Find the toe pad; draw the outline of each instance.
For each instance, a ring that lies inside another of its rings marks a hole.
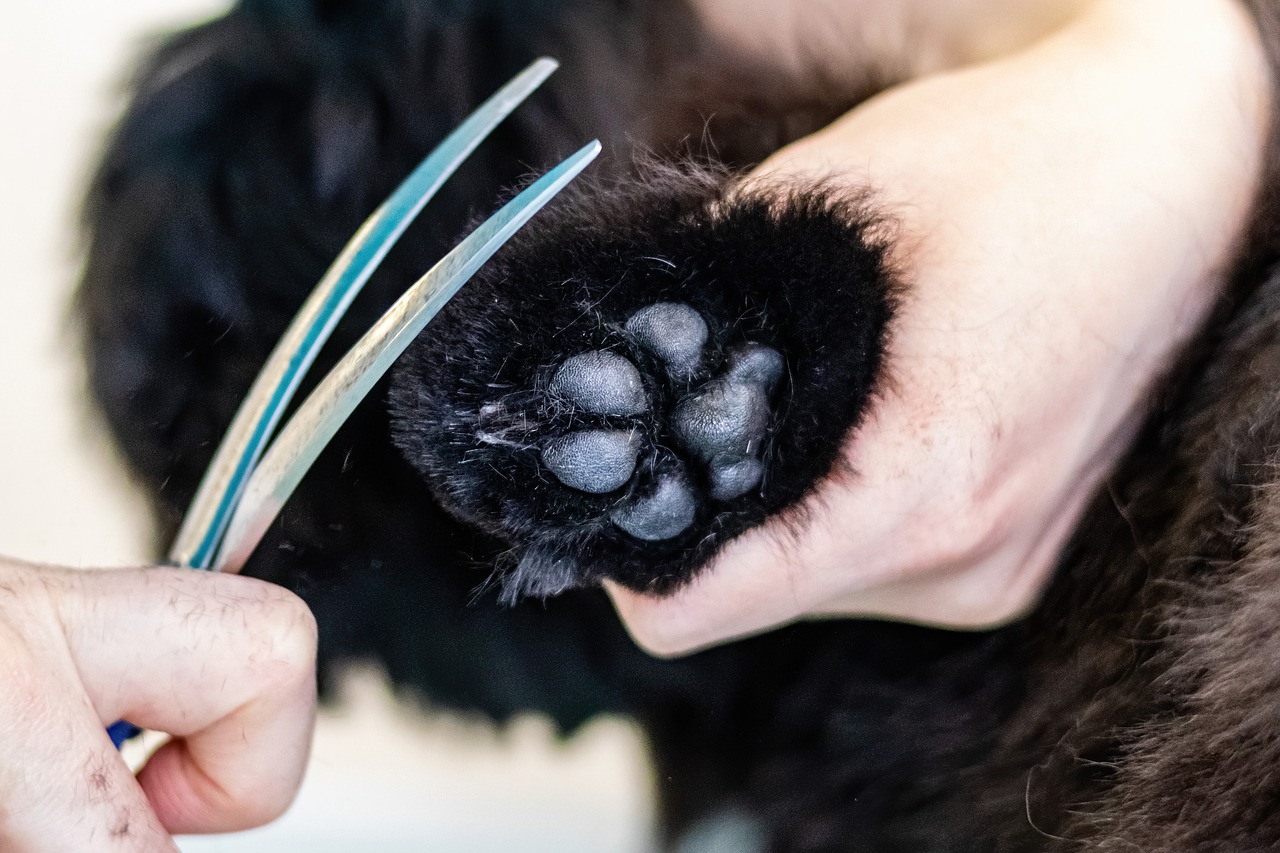
[[[773,394],[777,389],[784,372],[785,364],[782,354],[773,348],[755,343],[748,343],[737,346],[730,351],[727,362],[726,373],[728,378],[742,383],[755,385],[763,389],[767,395]]]
[[[542,449],[542,460],[547,469],[565,486],[591,494],[604,494],[619,488],[627,483],[634,472],[641,445],[641,438],[639,432],[624,430],[583,430],[564,435],[551,441]]]
[[[647,411],[648,403],[639,371],[629,360],[622,356],[606,351],[591,351],[568,358],[554,374],[548,388],[554,394],[591,413],[603,415],[631,416]]]
[[[697,393],[680,401],[672,417],[672,424],[677,440],[685,450],[708,463],[727,458],[739,459],[757,453],[766,434],[771,412],[767,396],[759,387],[726,379],[711,382]]]
[[[658,541],[670,539],[682,533],[693,523],[696,513],[696,502],[693,492],[683,479],[675,476],[663,476],[653,494],[614,510],[610,517],[617,526],[635,538],[646,541]]]
[[[707,324],[700,314],[690,306],[678,303],[656,303],[638,311],[628,319],[625,325],[626,330],[638,344],[661,361],[672,379],[678,381],[687,381],[695,375],[702,363],[703,351],[709,336]]]
[[[764,465],[760,459],[752,457],[725,464],[713,464],[710,469],[711,495],[713,499],[723,501],[731,500],[742,496],[759,486],[763,479]]]

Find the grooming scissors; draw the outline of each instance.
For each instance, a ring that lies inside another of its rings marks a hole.
[[[244,400],[202,480],[169,554],[170,563],[195,569],[236,572],[241,569],[296,486],[343,423],[401,353],[452,296],[526,222],[574,179],[602,150],[595,140],[540,177],[473,231],[410,287],[325,376],[271,443],[270,438],[303,377],[345,311],[399,237],[436,192],[486,136],[557,68],[556,61],[541,57],[486,101],[434,149],[357,231],[313,290],[272,352]],[[117,747],[140,730],[120,720],[107,729]]]

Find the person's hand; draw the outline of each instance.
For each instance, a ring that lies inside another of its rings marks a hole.
[[[315,622],[302,601],[281,588],[251,578],[174,569],[79,571],[32,566],[0,559],[0,804],[0,849],[7,851],[176,851],[170,834],[229,831],[260,825],[280,815],[296,794],[308,755],[315,714]],[[106,735],[105,726],[120,718],[174,735],[134,778]]]
[[[1233,0],[1099,0],[1071,24],[1031,47],[1001,59],[908,83],[871,100],[820,133],[789,146],[764,164],[751,179],[821,178],[871,188],[898,223],[894,253],[908,293],[890,337],[886,386],[847,445],[847,465],[836,471],[800,513],[758,529],[731,543],[695,583],[666,599],[608,586],[615,604],[638,642],[655,653],[676,654],[801,618],[831,615],[873,616],[962,628],[990,626],[1018,617],[1034,604],[1089,496],[1131,439],[1150,388],[1179,345],[1197,330],[1218,292],[1249,212],[1258,178],[1270,106],[1268,69],[1253,21]]]

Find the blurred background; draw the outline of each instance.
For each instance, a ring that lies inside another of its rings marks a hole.
[[[5,26],[0,29],[0,102],[5,120],[0,142],[0,253],[5,271],[0,293],[0,555],[84,567],[138,564],[149,559],[144,503],[131,490],[85,398],[75,339],[66,311],[76,272],[75,210],[99,141],[121,107],[123,86],[134,58],[156,33],[218,14],[226,4],[212,0],[119,0],[102,4],[74,0],[6,0]],[[307,781],[296,804],[281,822],[262,830],[232,836],[180,839],[184,853],[371,850],[380,851],[643,853],[652,849],[649,828],[653,805],[643,748],[637,733],[622,721],[600,721],[569,742],[556,741],[545,722],[530,717],[498,731],[483,723],[397,707],[375,672],[358,670],[344,686],[341,706],[323,713]]]

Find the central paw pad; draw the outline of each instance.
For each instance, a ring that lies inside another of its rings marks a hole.
[[[541,448],[541,463],[563,486],[595,496],[619,492],[619,500],[606,514],[612,525],[636,539],[651,542],[673,539],[690,528],[698,518],[700,501],[732,501],[760,487],[765,471],[763,455],[774,413],[772,403],[783,376],[784,360],[778,351],[757,343],[738,344],[715,359],[706,321],[692,307],[678,303],[656,303],[633,313],[622,325],[624,343],[630,346],[635,360],[615,352],[597,349],[573,355],[554,370],[545,390],[552,405],[566,408],[576,427],[547,441]],[[647,385],[637,360],[654,366]]]

